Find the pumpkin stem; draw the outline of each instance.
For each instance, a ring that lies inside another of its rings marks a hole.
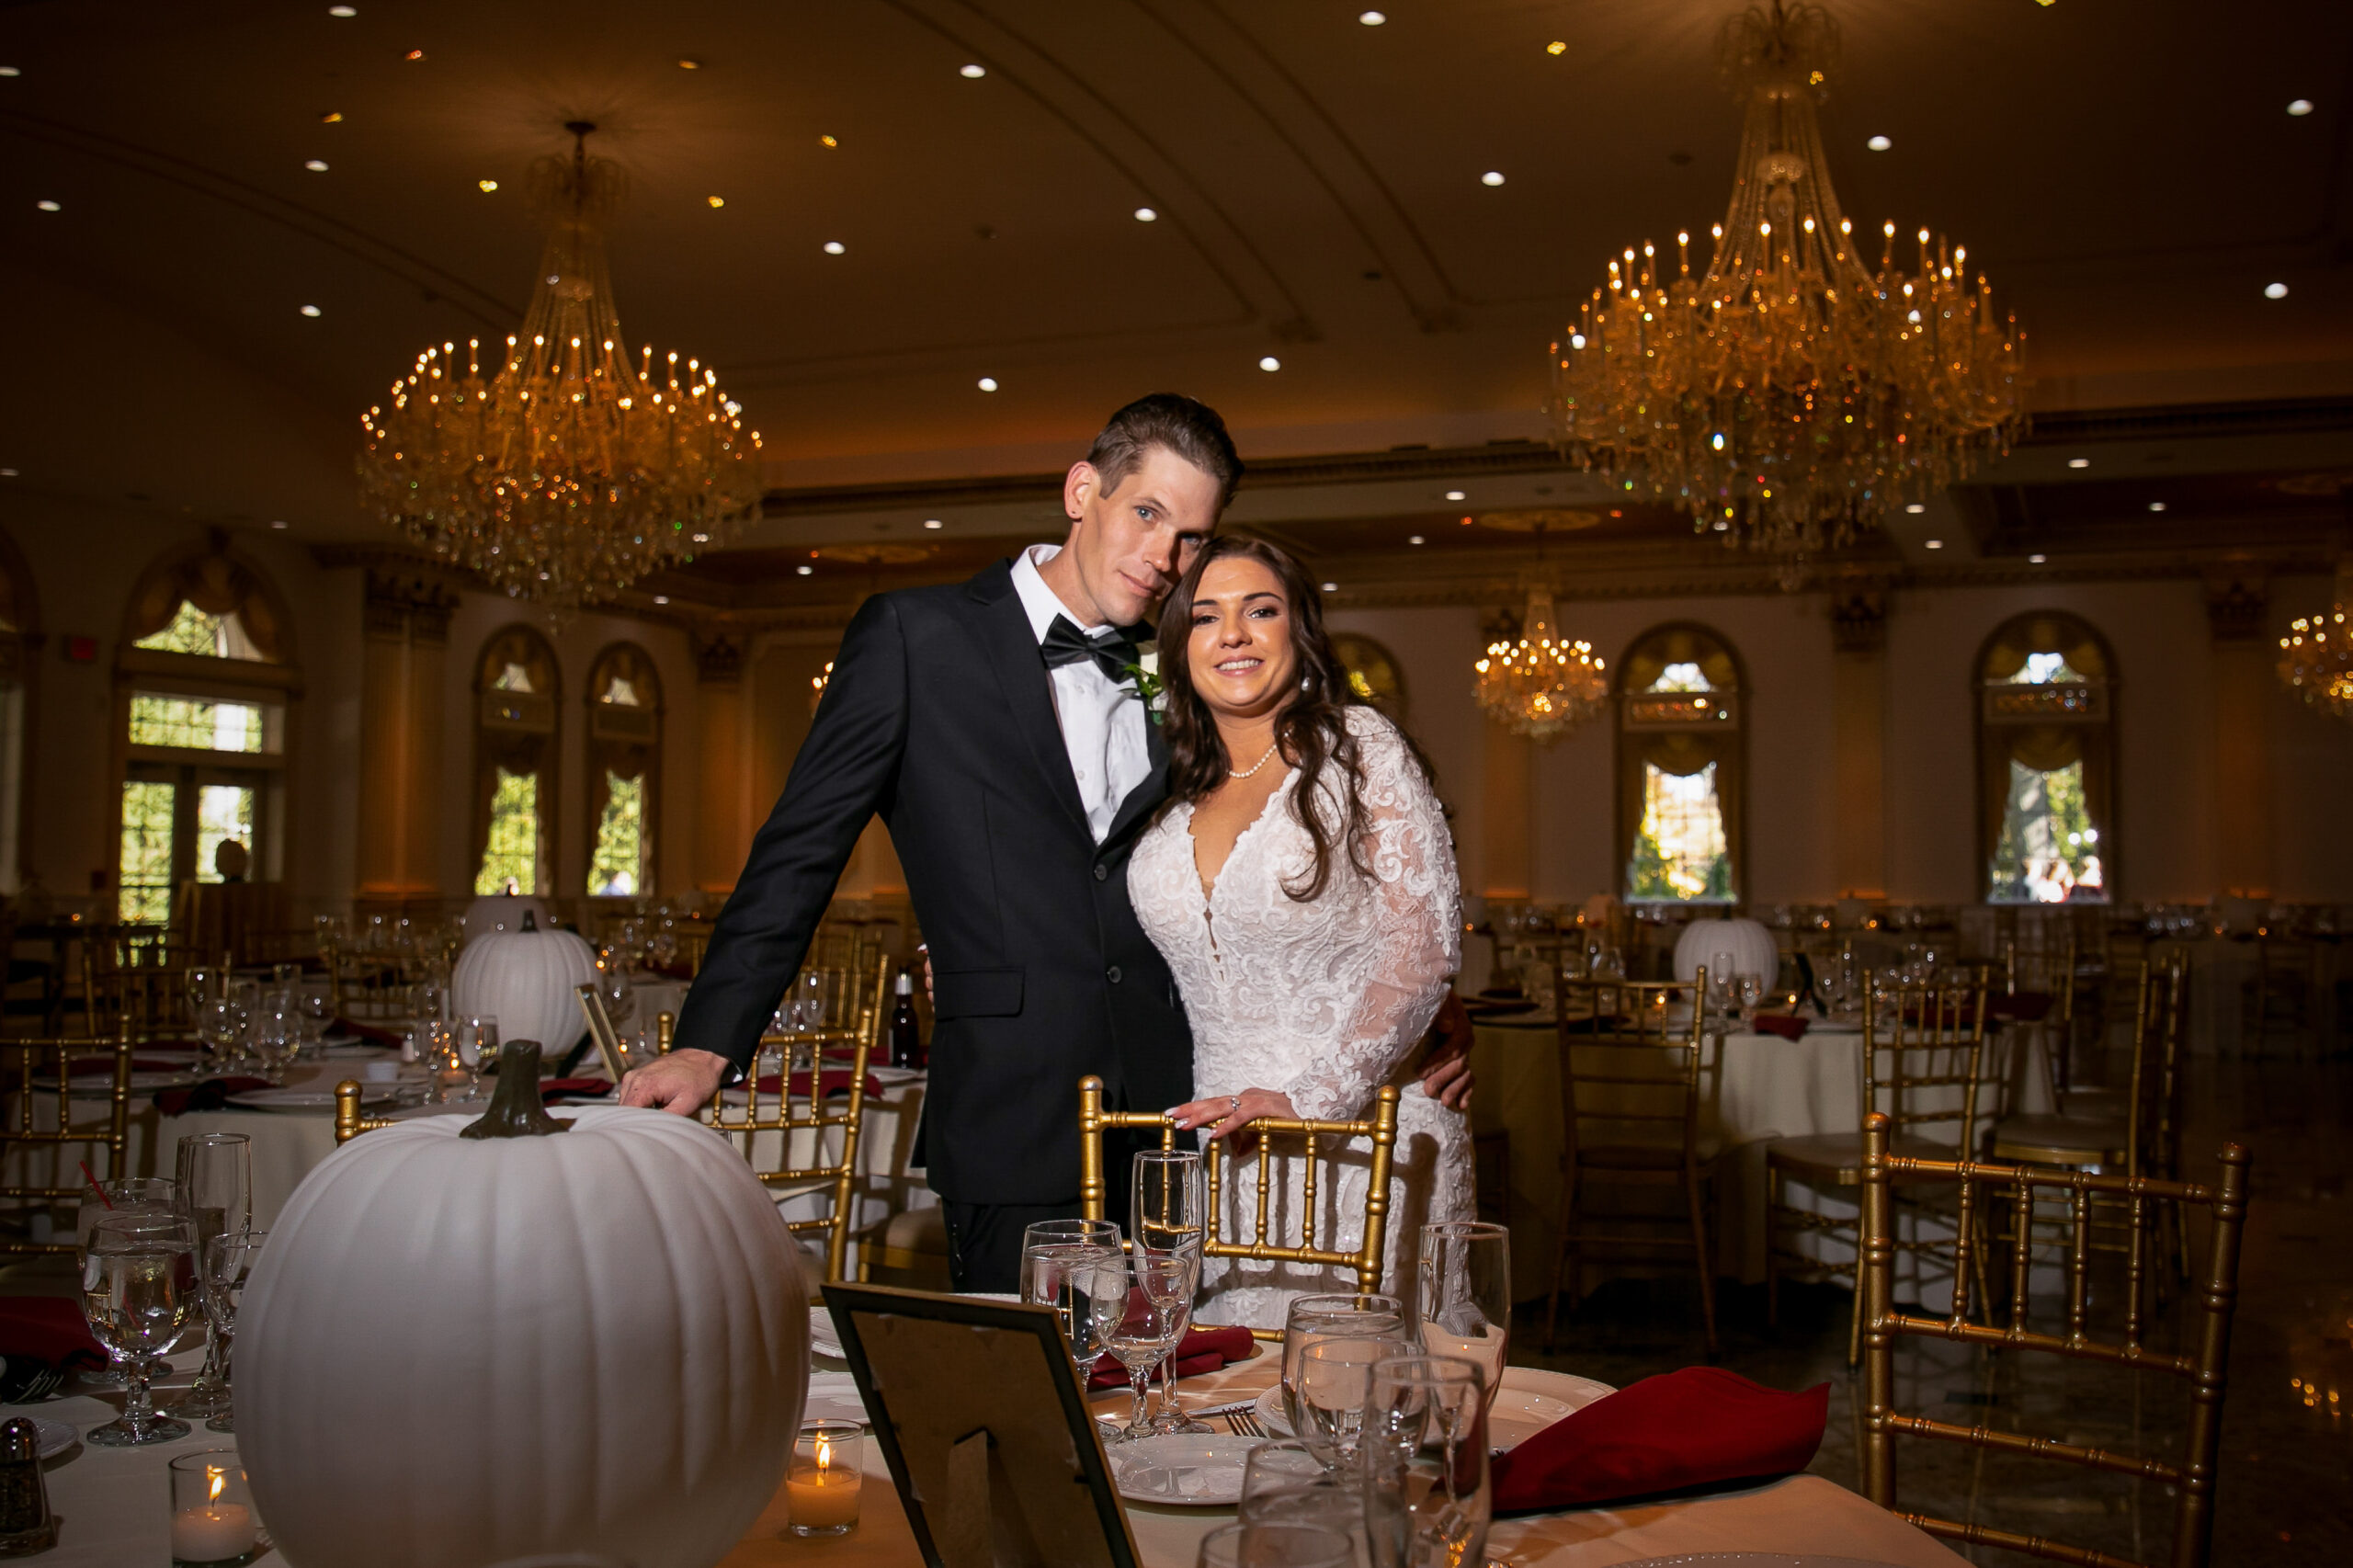
[[[490,1106],[484,1115],[460,1131],[460,1137],[470,1139],[517,1138],[540,1136],[570,1130],[571,1122],[553,1118],[546,1111],[540,1086],[540,1042],[527,1040],[506,1042],[500,1053],[497,1082]]]

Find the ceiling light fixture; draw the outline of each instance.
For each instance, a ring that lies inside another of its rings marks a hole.
[[[924,520],[923,527],[928,530],[939,530],[944,528],[945,525],[943,520],[937,518]]]
[[[678,68],[688,71],[699,70],[703,63],[699,59],[682,57],[676,62]]]
[[[814,567],[805,564],[796,567],[797,574],[806,576],[813,574]]]
[[[1426,542],[1425,536],[1416,534],[1408,537],[1407,543],[1414,546],[1420,546]]]
[[[479,190],[485,194],[495,192],[499,187],[499,182],[494,179],[484,178],[477,181]]]
[[[1872,152],[1885,152],[1891,150],[1893,145],[1892,139],[1883,134],[1875,134],[1867,139],[1866,147]]]
[[[1904,510],[1909,515],[1919,515],[1924,513],[1926,509],[1925,503],[1914,502],[1906,505]]]
[[[331,17],[343,19],[348,19],[356,17],[358,13],[356,7],[345,5],[328,6],[328,13]]]
[[[14,478],[19,476],[19,471],[13,467],[0,467],[0,478]]]
[[[1924,541],[1925,548],[1931,551],[1940,551],[1943,547],[1943,541],[1939,539],[1931,539]]]
[[[2091,460],[2084,456],[2068,459],[2067,465],[2071,470],[2084,470],[2091,466]]]
[[[2276,301],[2286,297],[2289,291],[2288,286],[2283,282],[2275,281],[2265,286],[2263,292],[2266,298]]]
[[[268,526],[274,530],[286,530],[289,527],[288,521],[281,519],[273,519]]]
[[[979,379],[976,384],[979,390],[984,392],[994,392],[998,390],[998,382],[994,377],[984,376]]]
[[[40,211],[54,213],[62,210],[62,205],[54,199],[43,199],[36,202],[37,207]]]
[[[2047,555],[2040,553],[2033,553],[2029,555],[2028,560],[2029,563],[2039,565],[2047,562]]]
[[[2329,611],[2292,620],[2290,634],[2279,640],[2282,656],[2277,670],[2285,685],[2302,695],[2306,701],[2353,722],[2353,551],[2340,557],[2335,578],[2333,598]]]
[[[839,142],[836,137],[831,134],[821,134],[819,138],[821,144],[829,149],[838,148]]]
[[[2301,97],[2290,101],[2287,106],[2286,111],[2290,116],[2296,117],[2308,116],[2313,112],[2314,106],[2312,100]]]
[[[1461,490],[1449,490],[1444,494],[1444,499],[1452,502],[1461,502],[1467,499],[1467,494]]]
[[[304,304],[300,307],[300,313],[306,318],[319,318],[323,313],[321,308],[313,304]]]
[[[1369,10],[1359,13],[1358,19],[1361,25],[1368,27],[1377,27],[1384,24],[1387,19],[1385,14],[1378,10]]]
[[[963,65],[959,74],[965,78],[977,80],[985,76],[986,71],[983,65],[976,62]]]
[[[1327,594],[1335,593],[1338,591],[1339,585],[1336,582],[1326,581],[1319,585],[1321,591]]]
[[[324,160],[313,158],[306,161],[303,166],[310,172],[318,173],[329,172],[329,165]]]
[[[822,248],[826,255],[838,256],[846,254],[846,247],[840,241],[829,241],[824,243]]]
[[[547,233],[528,311],[518,332],[483,357],[479,342],[429,346],[381,407],[368,411],[360,471],[363,495],[383,521],[517,597],[539,601],[555,615],[614,597],[651,572],[693,555],[695,539],[719,541],[756,510],[760,491],[757,432],[746,432],[711,369],[673,353],[658,370],[649,346],[637,365],[629,359],[608,270],[604,235],[626,191],[620,166],[584,151],[592,122],[574,121],[572,155],[540,157],[530,166],[529,199]]]
[[[1156,221],[1158,215],[1155,209],[1146,206],[1135,209],[1133,214],[1136,221],[1148,223]]]
[[[1728,517],[1727,540],[1797,558],[1838,546],[1896,506],[1958,481],[2006,449],[2022,424],[2021,333],[1995,312],[1986,279],[1968,278],[1965,253],[1919,231],[1916,270],[1895,267],[1892,222],[1875,269],[1863,259],[1832,187],[1815,104],[1837,52],[1837,26],[1818,6],[1774,3],[1731,18],[1719,36],[1719,56],[1745,105],[1736,184],[1703,274],[1693,276],[1688,234],[1678,236],[1673,263],[1648,245],[1627,248],[1552,346],[1554,437],[1583,468],[1688,512],[1700,528]],[[1707,437],[1731,433],[1721,449]]]
[[[1565,41],[1557,40],[1547,43],[1546,51],[1549,55],[1558,56],[1563,54],[1568,47]]]
[[[1279,359],[1276,357],[1269,355],[1261,358],[1257,362],[1258,369],[1265,372],[1278,372],[1281,367]]]
[[[20,69],[12,65],[7,66],[0,66],[0,77],[14,78],[21,75]]]
[[[1499,187],[1506,183],[1506,177],[1500,171],[1488,171],[1481,176],[1481,184],[1491,187]]]
[[[2153,513],[2162,513],[2167,509],[2167,504],[2163,501],[2153,501],[2148,504],[2148,510]]]
[[[707,205],[714,210],[724,207],[725,199],[722,197],[714,195],[706,198]]]
[[[1605,662],[1586,641],[1568,642],[1557,633],[1552,592],[1540,583],[1530,588],[1519,637],[1490,642],[1484,656],[1474,662],[1476,700],[1481,708],[1512,732],[1540,741],[1548,740],[1597,714],[1607,702],[1608,690]]]
[[[654,595],[652,601],[657,606],[665,606],[669,604],[670,600],[667,595]]]
[[[414,49],[406,52],[404,58],[411,62],[419,62],[425,59],[425,51],[420,49]]]
[[[323,111],[320,117],[321,123],[333,124],[339,123],[345,119],[341,111]]]

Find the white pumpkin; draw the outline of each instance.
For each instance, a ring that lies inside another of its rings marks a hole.
[[[593,1550],[645,1568],[708,1568],[733,1547],[776,1493],[799,1426],[808,1375],[808,1305],[789,1232],[741,1155],[694,1120],[644,1108],[588,1108],[559,1135],[461,1141],[466,1118],[426,1118],[365,1133],[313,1169],[275,1224],[241,1309],[234,1394],[238,1443],[258,1506],[290,1568],[472,1568],[532,1553]]]
[[[597,980],[596,954],[577,934],[543,926],[531,912],[525,911],[517,929],[480,934],[467,943],[451,975],[454,1017],[490,1016],[498,1018],[501,1040],[538,1040],[551,1063],[560,1060],[587,1031],[575,986]]]
[[[539,898],[526,895],[497,894],[479,897],[472,901],[460,921],[462,934],[469,939],[496,931],[515,932],[522,929],[522,916],[527,912],[532,915],[540,929],[548,929],[551,924],[544,904]]]
[[[1780,960],[1778,945],[1768,927],[1749,918],[1695,919],[1685,929],[1677,945],[1674,964],[1676,979],[1688,982],[1703,965],[1711,977],[1748,974],[1759,975],[1769,987],[1779,973]]]

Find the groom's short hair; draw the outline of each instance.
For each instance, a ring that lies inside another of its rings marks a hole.
[[[1149,448],[1165,448],[1215,480],[1219,485],[1217,510],[1222,513],[1245,471],[1222,418],[1208,405],[1182,394],[1160,392],[1141,397],[1115,413],[1092,445],[1086,460],[1097,471],[1104,492],[1115,491],[1138,468]]]

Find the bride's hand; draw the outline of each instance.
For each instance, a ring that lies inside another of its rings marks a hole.
[[[1235,1095],[1189,1102],[1171,1108],[1168,1114],[1181,1131],[1212,1125],[1211,1138],[1225,1138],[1256,1119],[1268,1117],[1297,1120],[1298,1114],[1287,1095],[1253,1086]]]

